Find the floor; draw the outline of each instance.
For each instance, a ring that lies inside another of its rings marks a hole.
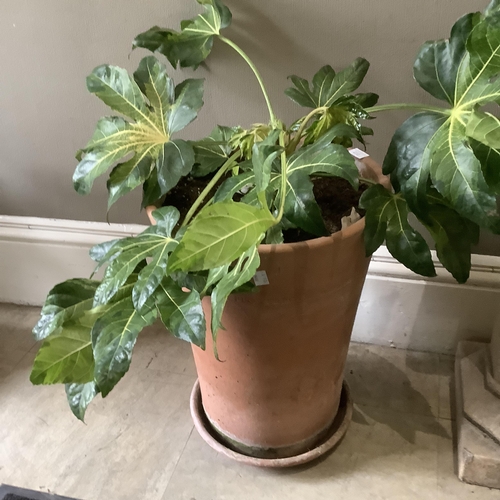
[[[212,451],[193,430],[188,407],[189,393],[196,376],[188,345],[169,336],[158,327],[149,328],[137,344],[131,370],[112,394],[93,403],[85,425],[76,420],[67,408],[63,386],[32,387],[27,377],[37,348],[29,332],[38,315],[38,309],[0,304],[0,482],[27,488],[48,491],[85,500],[305,500],[384,499],[411,500],[500,499],[500,492],[458,482],[454,472],[450,389],[453,361],[451,357],[357,344],[351,345],[346,374],[356,403],[354,419],[346,437],[335,452],[319,463],[293,470],[269,471],[236,464]]]

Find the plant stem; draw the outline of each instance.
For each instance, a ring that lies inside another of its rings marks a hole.
[[[449,109],[432,106],[428,106],[419,104],[407,103],[397,103],[395,104],[391,104],[375,106],[370,108],[364,109],[369,113],[375,113],[385,111],[393,110],[397,110],[414,109],[424,111],[434,112],[442,114],[449,114],[450,110]]]
[[[375,185],[379,184],[379,183],[373,180],[366,178],[360,177],[359,180],[362,184],[363,183],[370,185]]]
[[[276,225],[280,222],[283,216],[284,212],[284,208],[286,196],[287,182],[287,157],[286,152],[284,149],[281,155],[281,194],[279,212],[276,218]],[[284,148],[285,144],[285,132],[281,132],[279,138],[279,142],[280,146]]]
[[[326,107],[320,107],[313,110],[305,117],[300,126],[300,127],[295,135],[293,140],[289,144],[288,148],[290,152],[293,152],[299,143],[302,137],[302,135],[308,123],[316,114],[321,112],[327,109]]]
[[[272,107],[271,102],[261,76],[258,70],[254,64],[248,56],[239,46],[229,39],[223,36],[219,35],[220,40],[233,48],[245,61],[253,72],[260,86],[266,102],[270,116],[270,120],[273,126],[277,126],[277,120]]]
[[[229,169],[233,168],[240,153],[241,152],[237,151],[223,164],[198,197],[191,207],[186,216],[181,226],[182,227],[186,226],[189,222],[212,189],[216,184]]]

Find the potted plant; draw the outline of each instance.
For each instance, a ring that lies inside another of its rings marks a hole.
[[[218,0],[197,0],[204,12],[181,24],[181,31],[155,27],[139,35],[132,46],[163,55],[174,68],[196,68],[208,58],[215,39],[232,47],[248,64],[260,86],[269,111],[269,121],[248,128],[217,126],[209,137],[192,142],[174,136],[196,118],[203,104],[203,79],[187,79],[175,86],[163,62],[153,55],[145,57],[132,77],[122,68],[108,65],[97,67],[87,79],[88,89],[121,116],[102,117],[90,142],[79,153],[73,181],[78,193],[87,194],[96,178],[112,168],[108,181],[109,205],[133,189],[143,187],[143,203],[155,223],[139,235],[98,245],[89,251],[98,268],[106,266],[103,280],[73,279],[55,286],[49,294],[33,334],[42,342],[30,378],[34,384],[65,383],[70,409],[82,421],[87,407],[96,394],[106,397],[128,370],[137,336],[159,317],[172,335],[192,343],[199,379],[192,396],[192,410],[206,439],[237,459],[247,455],[262,465],[288,465],[317,457],[344,432],[349,417],[347,392],[342,393],[342,377],[351,331],[370,256],[384,241],[393,256],[414,272],[431,278],[435,273],[428,244],[407,219],[411,211],[433,238],[440,261],[460,283],[468,279],[472,246],[478,241],[480,227],[500,233],[496,196],[500,189],[500,130],[498,118],[481,109],[487,104],[500,102],[500,0],[493,0],[484,12],[465,15],[454,26],[449,39],[423,44],[414,66],[415,79],[424,90],[447,104],[443,107],[409,104],[377,105],[378,96],[372,93],[355,93],[369,69],[368,61],[360,58],[338,73],[326,65],[309,81],[294,75],[286,94],[307,112],[289,127],[277,118],[258,70],[241,48],[221,33],[231,24],[231,12]],[[361,122],[390,109],[414,109],[418,111],[396,131],[383,165],[390,185],[371,161],[357,162],[347,149],[373,132]],[[352,218],[341,230],[341,220],[354,206],[363,218]]]

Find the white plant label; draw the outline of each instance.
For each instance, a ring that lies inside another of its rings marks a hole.
[[[262,270],[256,272],[253,279],[256,286],[260,286],[269,285],[269,280],[266,271]]]
[[[362,159],[370,156],[365,152],[361,150],[358,148],[352,148],[354,149],[350,149],[349,152],[352,156],[358,159]]]

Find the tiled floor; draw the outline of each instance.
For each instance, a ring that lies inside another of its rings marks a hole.
[[[37,388],[31,386],[28,377],[36,347],[29,332],[37,317],[38,309],[0,304],[0,482],[90,500],[345,500],[386,499],[409,500],[500,499],[500,492],[463,484],[457,480],[454,471],[449,383],[452,372],[452,358],[357,344],[351,346],[346,374],[356,403],[354,419],[346,437],[335,452],[317,464],[292,470],[269,471],[236,464],[210,449],[193,430],[188,407],[188,398],[195,376],[189,346],[168,336],[157,326],[141,336],[130,372],[111,395],[92,404],[85,425],[77,421],[67,408],[64,392],[61,386]]]

